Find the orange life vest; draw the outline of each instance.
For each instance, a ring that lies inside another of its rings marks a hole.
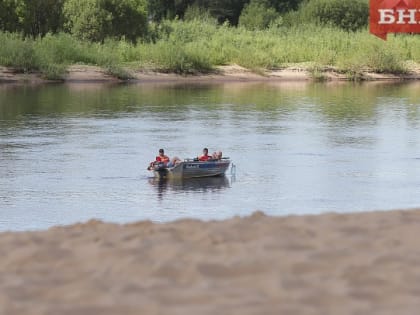
[[[169,157],[165,155],[163,156],[156,156],[156,161],[158,162],[162,162],[166,164],[168,163],[170,159],[169,158]]]
[[[210,157],[212,156],[207,155],[203,155],[199,157],[199,161],[207,161],[212,158]]]

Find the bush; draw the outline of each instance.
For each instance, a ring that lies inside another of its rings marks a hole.
[[[41,65],[40,69],[44,78],[50,80],[63,80],[63,77],[66,72],[67,66],[68,65],[63,64],[59,64],[50,63],[42,65]]]
[[[68,34],[64,33],[60,33],[58,34],[46,34],[46,36],[42,38],[38,38],[34,43],[34,47],[41,62],[45,64],[51,62],[55,64],[84,62],[87,63],[94,61],[87,56],[88,51],[86,46],[80,41]]]
[[[211,16],[209,11],[200,7],[197,5],[191,5],[193,6],[189,6],[185,12],[184,17],[184,21],[191,21],[195,20],[208,21],[214,20]]]
[[[270,7],[267,1],[263,0],[252,0],[249,4],[245,6],[239,18],[239,25],[251,30],[265,29],[275,20],[278,18],[278,14],[274,8]]]
[[[203,52],[202,46],[194,44],[184,45],[186,44],[172,43],[162,41],[152,46],[144,47],[143,55],[143,59],[147,60],[156,69],[166,72],[172,72],[180,74],[185,74],[208,73],[213,69],[208,55]]]
[[[147,8],[146,0],[67,0],[64,6],[64,14],[66,21],[65,25],[67,30],[79,38],[86,40],[103,42],[107,36],[119,39],[123,37],[135,43],[138,37],[144,36],[147,32]]]
[[[369,14],[369,8],[367,0],[353,0],[349,1],[339,0],[309,0],[303,4],[300,10],[302,20],[312,22],[318,23],[322,25],[329,25],[339,27],[347,31],[354,31],[367,26]]]
[[[366,57],[367,65],[374,71],[380,73],[396,73],[394,74],[406,73],[407,71],[402,58],[398,50],[387,48],[386,49],[382,48],[377,45],[373,45],[367,48],[367,59]]]
[[[0,64],[6,66],[12,67],[21,72],[26,72],[39,69],[39,62],[37,59],[33,45],[33,40],[29,39],[22,39],[18,34],[4,33],[0,33]]]

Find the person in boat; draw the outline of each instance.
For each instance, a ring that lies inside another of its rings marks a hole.
[[[166,166],[169,167],[173,167],[182,162],[180,158],[176,156],[170,160]]]
[[[221,160],[222,158],[222,151],[218,151],[213,153],[211,158],[213,159],[211,160]]]
[[[212,156],[208,155],[208,148],[204,148],[203,150],[203,154],[200,156],[198,158],[199,161],[208,161],[212,159]]]
[[[155,164],[162,163],[165,167],[170,162],[170,158],[164,154],[164,149],[159,149],[159,154],[160,155],[156,156],[155,161],[152,161],[149,166],[148,169],[149,170],[151,170]]]

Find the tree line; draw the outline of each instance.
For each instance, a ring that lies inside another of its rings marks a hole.
[[[321,23],[335,25],[349,30],[353,30],[367,24],[368,9],[367,0],[354,0],[350,1],[340,0],[0,0],[0,31],[21,33],[25,37],[41,37],[48,33],[66,32],[74,35],[79,38],[92,41],[103,41],[109,37],[118,39],[123,38],[132,42],[146,38],[151,29],[150,25],[157,24],[163,20],[191,18],[206,15],[219,24],[226,23],[233,26],[239,25],[252,29],[259,29],[267,27],[274,23],[282,24],[288,21],[294,23],[299,20],[311,18]]]
[[[250,3],[268,8],[273,9],[280,14],[297,9],[302,0],[149,0],[149,11],[155,20],[160,20],[166,18],[174,18],[176,17],[183,18],[188,8],[197,7],[206,9],[219,23],[223,23],[227,21],[232,25],[237,25],[241,14],[244,8]]]

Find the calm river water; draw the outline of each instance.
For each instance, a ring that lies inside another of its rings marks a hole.
[[[187,85],[153,84],[118,85],[84,84],[29,86],[0,85],[0,230],[44,229],[50,226],[84,221],[94,218],[115,222],[130,222],[146,219],[161,222],[188,217],[207,220],[247,215],[258,210],[274,215],[381,210],[420,206],[420,83],[319,84],[301,83],[226,83]],[[206,145],[210,151],[222,150],[225,156],[231,157],[237,169],[232,175],[230,170],[225,178],[176,182],[159,182],[151,178],[145,167],[163,147],[169,156],[196,157]]]

